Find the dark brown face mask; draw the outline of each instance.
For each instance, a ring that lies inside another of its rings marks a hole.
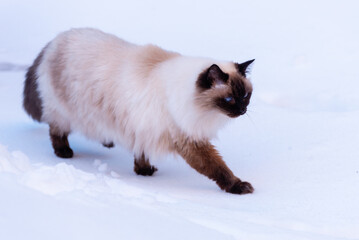
[[[218,65],[214,64],[207,69],[199,75],[197,82],[197,87],[200,93],[207,91],[211,92],[207,97],[212,97],[211,101],[205,101],[208,102],[212,102],[211,106],[216,108],[228,116],[232,118],[237,117],[246,113],[250,100],[252,93],[252,89],[246,89],[245,85],[247,69],[254,60],[250,60],[241,64],[235,63],[234,64],[237,71],[234,73],[229,74],[222,71]],[[223,86],[224,88],[216,90],[216,86]]]

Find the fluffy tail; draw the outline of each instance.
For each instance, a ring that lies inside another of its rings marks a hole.
[[[35,60],[33,64],[28,70],[26,74],[26,78],[24,87],[23,96],[23,106],[27,113],[35,120],[39,122],[41,121],[42,113],[42,100],[40,97],[38,88],[38,84],[37,80],[38,80],[37,70],[42,60],[45,49],[43,49],[40,53]]]

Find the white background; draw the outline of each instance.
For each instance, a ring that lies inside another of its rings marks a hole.
[[[359,93],[358,64],[359,54],[358,1],[117,1],[113,0],[93,1],[39,1],[1,0],[0,5],[0,148],[0,239],[248,239],[292,239],[359,239],[359,127]],[[219,133],[218,139],[213,141],[234,173],[242,179],[251,182],[257,191],[251,195],[239,196],[222,192],[215,184],[186,165],[182,159],[170,157],[154,162],[159,169],[153,177],[136,176],[133,170],[133,156],[119,146],[109,150],[77,134],[71,135],[69,141],[75,153],[74,159],[64,161],[53,155],[46,125],[33,122],[22,110],[21,97],[25,66],[29,66],[43,46],[60,32],[73,27],[94,27],[139,44],[152,43],[186,55],[203,56],[240,62],[255,58],[251,76],[254,92],[248,114],[235,120]]]

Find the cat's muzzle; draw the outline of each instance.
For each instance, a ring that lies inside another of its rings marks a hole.
[[[248,108],[243,108],[245,109],[242,109],[239,111],[239,115],[244,115],[246,113],[247,109]]]

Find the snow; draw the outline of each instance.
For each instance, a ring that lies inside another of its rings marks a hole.
[[[358,3],[354,1],[303,1],[297,2],[279,1],[133,1],[129,2],[109,0],[99,2],[83,1],[6,0],[0,2],[0,27],[2,34],[0,42],[0,239],[246,239],[251,240],[286,239],[359,239],[359,127],[359,105],[357,64],[359,56]],[[43,46],[60,31],[79,26],[96,27],[137,43],[153,43],[185,54],[240,61],[256,58],[251,77],[254,84],[254,92],[248,115],[239,118],[222,130],[214,142],[229,166],[237,176],[252,183],[255,188],[254,194],[241,196],[224,193],[215,184],[192,169],[180,158],[170,157],[153,162],[159,170],[153,177],[137,176],[133,171],[133,156],[120,146],[108,149],[77,134],[70,135],[69,141],[76,155],[70,160],[59,159],[53,153],[46,125],[33,122],[22,110],[21,97],[25,70]]]

